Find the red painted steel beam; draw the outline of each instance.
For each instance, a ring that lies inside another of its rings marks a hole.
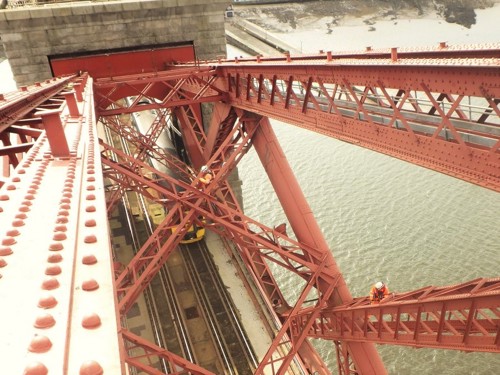
[[[0,94],[0,133],[4,131],[9,126],[26,117],[30,112],[35,110],[38,106],[45,106],[52,100],[55,95],[64,90],[67,84],[73,81],[73,76],[55,78],[29,86],[21,87],[19,91],[9,92],[11,93]]]
[[[495,190],[500,192],[500,74],[498,58],[469,58],[466,65],[461,59],[371,59],[305,60],[298,58],[265,63],[261,60],[229,62],[225,61],[215,64],[222,86],[229,93],[228,104],[282,121],[386,154]]]
[[[214,177],[213,183],[204,189],[205,194],[201,194],[197,186],[197,180],[193,181],[191,186],[177,180],[154,169],[149,165],[108,146],[103,144],[106,150],[110,151],[113,159],[117,154],[120,158],[120,163],[103,157],[104,165],[117,172],[115,177],[110,171],[107,176],[123,183],[127,177],[137,183],[129,185],[130,189],[140,187],[140,191],[144,191],[143,186],[147,186],[156,190],[163,196],[170,200],[174,204],[168,207],[168,214],[165,220],[157,229],[153,235],[139,251],[126,269],[119,277],[116,282],[120,300],[119,305],[120,312],[124,313],[130,308],[132,304],[166,260],[169,254],[181,239],[185,230],[185,224],[195,216],[193,208],[197,208],[205,199],[206,193],[217,187],[218,182],[227,172],[221,171],[234,167],[239,154],[244,150],[248,149],[247,144],[249,138],[243,139],[237,149],[234,144],[239,137],[233,137],[231,133],[227,140],[233,145],[229,148],[233,151],[227,159],[221,158],[224,162],[224,166],[219,174]],[[146,175],[158,175],[162,180],[161,184],[146,177]],[[171,228],[177,225],[181,230],[172,235]],[[224,151],[226,147],[220,147],[219,154]],[[189,201],[194,207],[187,207]],[[183,191],[180,197],[177,191]]]
[[[439,59],[458,58],[477,58],[492,57],[500,58],[500,43],[465,45],[450,45],[445,42],[441,42],[434,46],[426,46],[418,48],[413,47],[407,48],[377,48],[368,47],[363,51],[359,50],[355,51],[320,51],[317,53],[308,53],[290,57],[294,60],[299,59],[303,61],[312,60],[322,60],[326,58],[331,60],[351,58],[360,59],[371,59],[390,58],[396,49],[398,58],[403,59],[428,59],[435,58]],[[259,56],[258,61],[267,62],[279,61],[283,59],[282,55],[278,56]],[[242,62],[258,60],[255,57],[241,57],[236,60]],[[233,59],[224,60],[220,59],[217,61],[236,61]]]
[[[322,309],[314,324],[310,329],[306,327],[309,337],[327,339],[377,343],[468,351],[500,353],[500,278],[494,279],[479,279],[461,284],[444,287],[428,287],[415,291],[393,295],[378,305],[371,305],[367,297],[356,299],[350,304],[333,308],[327,307]],[[299,332],[309,320],[313,310],[296,315],[293,327]]]
[[[325,280],[318,280],[318,290],[324,294],[332,295],[328,301],[330,305],[337,305],[351,301],[352,297],[330,250],[295,177],[290,167],[268,120],[260,122],[253,139],[253,144],[266,171],[288,219],[299,242],[317,249],[323,262],[319,262],[317,257],[311,261],[325,263],[325,268],[330,272],[338,277],[334,290],[330,291],[332,283]],[[348,346],[348,350],[359,372],[363,374],[382,374],[386,372],[382,361],[373,345],[344,342],[343,344]]]
[[[74,84],[78,83],[82,80],[73,76],[56,78],[22,88],[18,91],[4,94],[0,94],[0,152],[4,158],[0,171],[1,175],[8,176],[18,166],[19,161],[34,143],[32,139],[40,136],[44,127],[42,119],[39,114],[54,110],[62,110],[68,107],[69,103],[61,94],[68,92],[68,88]],[[49,136],[49,142],[56,138]],[[58,121],[59,116],[55,116],[54,121]],[[60,125],[59,133],[63,132]],[[58,149],[57,143],[53,145]]]
[[[54,83],[41,104],[39,109],[56,106],[62,111],[58,114],[62,129],[58,137],[64,137],[69,147],[69,153],[61,158],[55,153],[46,130],[41,130],[36,141],[0,192],[0,221],[3,233],[0,238],[0,295],[2,299],[0,326],[2,359],[0,363],[0,374],[44,374],[125,373],[120,357],[120,351],[117,333],[118,324],[113,286],[112,261],[107,220],[105,211],[103,182],[94,112],[91,78],[83,91],[83,101],[77,104],[82,115],[72,117],[67,100],[57,94],[64,88]],[[24,113],[32,124],[33,103],[26,102],[15,110],[19,114]],[[15,123],[22,123],[22,116],[16,118]],[[33,91],[41,89],[37,85]]]
[[[215,375],[215,374],[197,365],[190,362],[185,359],[138,336],[126,330],[122,329],[120,334],[124,343],[125,351],[125,362],[133,369],[137,371],[143,371],[148,374],[157,375],[165,374],[165,372],[158,370],[155,365],[163,362],[168,366],[167,370],[167,374],[173,374]]]
[[[169,70],[146,74],[141,74],[109,78],[103,78],[96,80],[94,89],[96,97],[96,110],[99,116],[107,116],[135,112],[140,110],[157,109],[219,101],[225,99],[226,93],[216,85],[216,76],[213,68],[192,66],[193,67],[176,67]],[[109,107],[125,97],[135,97],[134,101],[129,105],[126,101],[114,108]]]
[[[254,373],[259,374],[264,374],[270,371],[274,374],[286,374],[292,361],[297,353],[299,352],[307,337],[307,332],[321,310],[317,309],[309,318],[307,325],[301,327],[302,329],[301,333],[289,340],[288,336],[291,326],[296,323],[293,318],[298,312],[302,310],[306,300],[311,298],[310,294],[314,286],[318,293],[316,306],[324,306],[328,305],[328,300],[336,287],[341,276],[338,274],[335,281],[330,284],[327,290],[321,286],[322,281],[320,275],[327,263],[323,262],[309,280],[305,288],[303,289],[292,310],[286,314],[283,324],[273,340],[273,342]],[[320,371],[324,372],[329,370],[322,368],[308,368],[312,371]],[[319,293],[320,289],[323,292]]]
[[[163,186],[159,186],[151,182],[144,181],[139,177],[135,177],[131,174],[128,176],[140,183],[148,184],[149,187],[155,189],[170,200],[175,201],[179,199],[183,202],[185,207],[196,208],[198,213],[213,221],[224,225],[224,227],[218,227],[222,235],[227,235],[234,230],[230,226],[239,227],[239,223],[246,223],[254,227],[261,226],[261,231],[265,228],[261,225],[252,221],[239,212],[232,214],[228,212],[229,208],[224,206],[220,202],[214,201],[208,206],[215,208],[213,212],[207,211],[201,207],[196,207],[192,199],[182,199],[182,197],[176,198],[175,193],[176,189],[172,188],[168,190]],[[256,237],[249,232],[247,228],[240,228],[242,230],[235,232],[234,236],[228,237],[242,245],[246,252],[262,251],[267,254],[270,250],[275,250],[277,244],[286,244],[286,237],[279,235],[274,231],[266,229],[273,236]],[[299,255],[296,250],[289,252],[294,249],[289,245],[285,245],[286,248],[285,253],[281,252],[284,262],[287,258],[295,264],[290,264],[289,269],[296,272],[297,264],[302,264],[300,271],[300,275],[309,280],[309,272],[317,272],[317,268],[314,264],[312,259],[303,263],[314,251],[305,252],[303,260]],[[144,266],[146,260],[156,264],[162,263],[157,259],[150,259],[149,253],[154,253],[147,250],[141,255],[141,259],[137,258],[137,268],[134,264],[129,265],[127,273],[129,276],[124,275],[121,279],[126,280],[131,278],[135,278],[138,273],[133,272],[134,268],[138,270]],[[122,162],[120,165],[109,163],[104,157],[103,162],[126,176],[132,169],[125,166],[135,162],[130,160],[126,163]],[[322,279],[321,284],[326,285],[332,285],[334,278],[330,272],[321,274]],[[165,245],[162,248],[154,251],[155,255],[168,252],[165,238],[160,241],[152,241],[152,243],[161,243]],[[137,279],[136,284],[142,287],[149,278],[147,275],[147,279]],[[251,249],[249,240],[253,237],[252,241],[258,241],[255,250]],[[230,223],[224,222],[232,217],[237,217],[236,221]],[[217,228],[208,224],[206,229],[211,229],[218,232]],[[140,169],[135,168],[135,170],[143,170],[148,167],[142,164]],[[189,194],[193,196],[200,193],[194,190]],[[181,185],[183,189],[188,190],[191,187]],[[269,240],[274,237],[278,237],[274,243]],[[125,162],[126,156],[122,155],[121,159]],[[116,176],[117,181],[124,178]],[[128,304],[133,303],[133,297]],[[169,184],[176,182],[169,180]],[[268,257],[269,261],[274,257]]]
[[[259,223],[219,201],[215,197],[199,191],[196,187],[183,183],[168,176],[141,162],[134,161],[131,157],[121,154],[122,159],[127,162],[115,163],[105,155],[102,156],[103,163],[116,172],[115,180],[123,180],[123,177],[128,177],[132,182],[126,186],[134,190],[146,186],[155,190],[165,197],[164,201],[181,202],[186,209],[195,210],[197,214],[204,216],[213,221],[215,225],[207,224],[207,228],[221,234],[229,230],[241,236],[250,236],[260,244],[261,250],[270,250],[278,252],[281,256],[288,259],[290,264],[281,264],[294,271],[298,264],[314,272],[318,266],[311,261],[316,257],[321,260],[321,251],[307,245],[297,243],[283,234]],[[152,172],[157,174],[161,180],[161,184],[157,181],[146,178],[145,175]],[[115,153],[121,152],[103,144],[105,150]],[[127,167],[133,163],[142,168],[133,170]],[[182,189],[187,192],[181,196],[177,194],[176,189]],[[243,223],[254,227],[255,231],[244,228]],[[201,207],[198,198],[202,198],[206,202]],[[331,274],[325,274],[326,279],[331,281]],[[220,172],[224,175],[228,173],[227,169]],[[270,261],[273,257],[267,257]],[[218,178],[216,174],[214,181]]]
[[[59,76],[77,74],[80,72],[86,72],[95,79],[137,74],[139,69],[142,73],[147,73],[161,71],[174,64],[191,61],[195,61],[195,53],[193,44],[176,45],[168,45],[142,46],[128,49],[97,51],[61,55],[49,56],[49,60],[52,72],[54,76]]]
[[[255,249],[249,251],[268,253],[280,244],[283,248],[282,254],[291,260],[290,269],[296,271],[297,265],[303,263],[300,275],[307,279],[309,267],[315,268],[313,264],[306,263],[299,257],[292,253],[286,254],[293,250],[293,244],[289,244],[290,240],[285,237],[277,238],[275,242],[271,242],[271,238],[278,236],[277,232],[269,229],[259,237],[245,229],[246,237],[236,232],[232,235],[227,223],[223,228],[220,224],[232,217],[238,217],[233,224],[239,227],[244,221],[255,227],[260,224],[251,221],[239,212],[235,214],[226,213],[228,207],[218,202],[213,212],[206,211],[201,207],[196,207],[197,203],[192,200],[176,196],[177,189],[166,189],[165,183],[158,185],[152,183],[148,186],[155,189],[172,201],[180,200],[184,204],[186,215],[192,215],[187,209],[197,208],[197,212],[206,217],[219,223],[220,234],[227,236],[241,245],[243,250],[249,247],[250,242],[256,243]],[[167,257],[173,246],[168,226],[171,220],[168,216],[164,223],[167,227],[163,229],[163,234],[158,230],[148,242],[137,254],[117,280],[117,287],[118,293],[125,293],[124,297],[119,299],[122,306],[121,311],[125,312],[134,301],[137,295],[138,287],[142,291],[156,271],[156,266],[160,266]],[[121,176],[129,174],[123,162],[119,164],[111,163],[105,158],[103,158],[104,163],[122,174],[117,175],[116,180],[126,180]],[[325,278],[332,285],[335,278],[328,273],[322,271],[321,278]],[[271,280],[262,275],[264,278],[257,280],[264,283],[263,290],[268,290],[267,285]],[[145,183],[140,176],[136,177],[128,176],[140,183]],[[187,195],[196,198],[193,193],[200,194],[196,189]],[[284,300],[280,292],[273,297]],[[206,229],[211,229],[217,232],[216,228],[208,224]],[[309,357],[314,349],[307,347]],[[306,358],[310,364],[316,361],[312,358]],[[219,175],[227,175],[228,172],[221,171]],[[189,190],[188,186],[181,185],[184,189]],[[248,258],[244,251],[243,258]],[[304,351],[305,347],[301,347],[300,352]],[[128,186],[135,190],[134,185]],[[122,154],[122,160],[127,158]],[[181,239],[183,233],[178,233]],[[145,268],[144,274],[140,272]],[[213,201],[212,206],[218,201]],[[153,269],[148,264],[153,264]],[[321,365],[316,365],[317,370]],[[274,259],[271,256],[268,260]],[[128,291],[128,287],[133,288]],[[320,362],[319,357],[315,356]],[[145,164],[142,168],[146,168]]]

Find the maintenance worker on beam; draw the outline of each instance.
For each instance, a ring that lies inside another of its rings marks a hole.
[[[206,166],[202,166],[200,170],[202,174],[199,180],[204,186],[207,186],[211,182],[213,178],[213,174],[211,170]]]
[[[389,295],[389,289],[383,282],[379,281],[378,282],[374,284],[371,288],[370,293],[370,303],[373,304],[378,304],[378,303]]]

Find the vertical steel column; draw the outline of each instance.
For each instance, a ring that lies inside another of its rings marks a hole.
[[[308,204],[298,183],[292,171],[268,119],[263,118],[254,135],[253,144],[266,171],[293,230],[299,242],[306,244],[317,249],[326,255],[327,263],[326,267],[336,273],[341,273]],[[387,374],[384,365],[374,345],[367,343],[351,343],[347,343],[349,351],[359,373],[364,375],[371,374]],[[352,297],[342,276],[340,276],[337,288],[331,300],[332,304],[336,305],[350,301]],[[322,289],[326,290],[326,284]]]

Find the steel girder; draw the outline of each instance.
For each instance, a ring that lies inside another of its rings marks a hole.
[[[298,58],[304,61],[309,60],[323,60],[325,57],[331,60],[352,59],[364,60],[386,58],[425,59],[473,58],[500,57],[500,44],[496,43],[467,45],[449,45],[445,42],[441,42],[434,46],[423,46],[417,49],[413,47],[407,48],[376,48],[368,47],[363,51],[338,51],[334,52],[321,50],[317,53],[307,54],[301,54]],[[259,56],[258,60],[264,62],[282,61],[283,56]],[[255,57],[239,57],[237,61],[256,61]],[[220,58],[219,62],[223,61]]]
[[[352,370],[351,358],[348,351],[344,350],[343,346],[339,346],[339,352],[338,350],[340,360],[339,365],[340,371],[347,372]],[[204,149],[203,145],[206,141],[205,137],[197,137],[193,136],[190,140],[194,140],[193,144],[198,143],[197,150]],[[190,128],[189,123],[199,123],[196,121],[189,121],[183,120],[184,128]],[[273,345],[273,349],[271,349],[271,353],[281,345],[278,341]],[[442,95],[436,99],[442,101],[445,97],[448,100],[450,100],[448,96]],[[374,90],[370,89],[365,91],[363,95],[367,95],[374,92]],[[293,97],[294,94],[291,88],[288,92],[288,97]],[[287,353],[295,353],[296,348],[292,345],[293,350],[292,350]],[[271,360],[266,364],[273,366],[274,362],[275,361]],[[308,82],[309,90],[310,90],[312,86],[312,82]],[[237,244],[238,242],[238,238],[233,238]],[[435,113],[435,109],[430,111],[431,114]],[[247,247],[247,244],[242,244],[244,248]],[[307,108],[307,105],[303,104],[303,108]],[[208,155],[206,149],[205,147],[205,154]],[[249,89],[247,93],[251,93],[250,89]],[[290,359],[291,357],[285,357]],[[283,371],[282,369],[277,371]],[[249,94],[248,97],[252,96]],[[261,92],[259,95],[263,94]],[[287,360],[285,358],[285,363]],[[387,91],[384,92],[387,94]],[[168,105],[168,103],[164,103]],[[310,320],[311,322],[314,320]],[[292,85],[289,86],[292,87]]]
[[[159,371],[154,365],[159,362],[164,362],[168,369],[168,375],[180,375],[184,374],[203,375],[217,375],[213,373],[174,354],[134,334],[127,330],[121,329],[120,334],[124,344],[125,354],[125,362],[134,368],[145,373],[153,375],[164,375],[164,371]]]
[[[12,173],[12,179],[0,191],[0,225],[4,231],[0,240],[0,255],[2,310],[0,347],[3,354],[0,366],[0,372],[7,374],[21,373],[25,374],[124,373],[117,333],[118,326],[111,268],[111,253],[103,190],[103,183],[95,118],[92,93],[92,79],[85,76],[59,79],[22,90],[19,97],[23,97],[12,118],[15,124],[40,124],[39,135],[34,145]],[[80,86],[76,93],[67,85]],[[7,109],[16,107],[7,105]]]
[[[160,73],[102,79],[96,84],[97,107],[100,114],[105,115],[130,111],[144,98],[157,98],[157,102],[147,105],[141,105],[143,109],[188,105],[221,100],[233,106],[283,121],[389,155],[495,190],[500,192],[500,97],[499,48],[484,48],[472,49],[474,57],[468,58],[466,66],[458,50],[440,47],[442,51],[430,57],[419,53],[364,54],[340,55],[324,54],[304,57],[260,58],[231,61],[223,60],[204,65],[187,66]],[[129,107],[107,109],[110,103],[123,96],[138,94],[138,99]]]
[[[287,238],[276,231],[268,229],[265,231],[273,236],[271,237],[266,236],[260,238],[256,237],[252,237],[256,243],[250,247],[245,237],[255,236],[250,233],[257,233],[266,234],[261,232],[266,227],[260,226],[260,231],[254,231],[248,232],[245,228],[241,227],[240,223],[260,225],[240,213],[233,211],[219,202],[215,199],[202,193],[191,187],[191,194],[200,197],[208,201],[208,206],[202,205],[198,206],[200,200],[190,199],[186,199],[182,200],[185,206],[195,210],[209,219],[214,222],[206,227],[222,235],[226,236],[232,240],[240,243],[245,252],[251,253],[255,251],[263,253],[264,257],[285,267],[296,272],[298,263],[303,267],[309,267],[313,273],[307,277],[308,283],[305,290],[311,286],[310,282],[316,278],[315,273],[320,272],[320,268],[315,267],[312,263],[305,263],[301,256],[297,257],[298,253],[294,251],[289,252],[290,246],[286,245],[287,253],[281,253],[282,260],[278,260],[269,253],[269,250],[276,251],[276,247]],[[330,309],[335,310],[330,307],[326,308],[322,311],[320,307],[304,307],[299,303],[296,305],[301,307],[288,315],[290,317],[285,322],[287,327],[293,327],[292,334],[292,338],[302,337],[306,331],[306,337],[321,337],[334,340],[344,340],[343,336],[322,336],[317,333],[318,320],[325,319]],[[172,200],[181,200],[181,197],[176,197],[175,188],[164,188],[154,182],[146,182],[148,187],[158,189],[163,195]],[[480,314],[487,315],[483,311],[495,311],[498,301],[498,296],[496,293],[493,298],[489,298],[486,302],[482,302]],[[451,305],[455,303],[459,303],[464,297],[462,291],[454,296],[449,293],[446,296],[446,301]],[[114,166],[120,175],[127,175],[126,167],[127,155],[121,155],[122,159],[120,165]],[[378,306],[369,306],[370,311],[370,315],[379,316],[381,309],[388,309],[389,305],[382,304]],[[498,322],[494,319],[490,319],[490,322],[486,329],[490,331],[498,329]],[[278,340],[272,350],[280,348],[288,341]],[[428,331],[436,328],[435,325],[422,323],[421,327],[423,327]],[[355,326],[362,325],[362,321],[358,321],[358,316],[353,316],[352,321]],[[335,285],[335,276],[327,276],[323,273],[323,277],[328,277],[328,281]],[[173,185],[180,184],[174,180],[170,181],[168,176],[160,176]],[[489,280],[486,283],[488,293],[494,289]],[[434,345],[437,347],[445,346],[450,348],[443,340]],[[426,289],[422,295],[427,294],[435,288]],[[273,366],[275,362],[269,358],[267,364]],[[131,176],[131,178],[137,182],[142,180],[138,177]],[[329,321],[330,324],[324,323],[324,327],[330,327],[335,325]],[[325,300],[320,297],[316,301],[324,301],[317,305],[322,306]],[[465,318],[475,326],[479,324],[474,321]],[[468,350],[477,350],[477,346],[470,346]],[[358,341],[370,341],[373,339],[364,338]],[[419,343],[418,346],[427,346],[427,341],[424,343]],[[293,350],[287,353],[295,353],[296,348],[292,345]],[[306,254],[314,254],[314,251],[305,251]],[[412,323],[407,323],[405,327],[412,327]],[[396,296],[396,300],[401,300],[402,296]],[[434,317],[445,315],[434,313]],[[370,323],[374,327],[380,327],[375,323]],[[302,272],[300,273],[304,278],[307,273]],[[298,244],[296,250],[304,246]],[[310,314],[318,314],[319,318],[315,317]],[[346,308],[348,312],[352,309],[349,306]],[[473,316],[471,315],[466,315],[461,311],[462,316]],[[407,295],[413,295],[417,292],[412,292]],[[424,309],[420,312],[430,312]],[[390,341],[397,344],[402,342]],[[134,163],[131,159],[127,163]],[[183,185],[178,185],[185,188],[190,189]],[[393,309],[388,312],[394,314]],[[105,165],[109,163],[104,159]],[[281,339],[282,331],[278,337]],[[400,326],[405,326],[403,321]],[[230,235],[233,232],[238,235]],[[469,295],[465,299],[470,300]],[[308,293],[304,292],[302,297]],[[357,341],[356,339],[350,340],[348,341]],[[292,344],[293,340],[287,343]],[[256,247],[252,251],[252,246]],[[438,290],[442,294],[447,294]],[[454,349],[459,348],[455,345]],[[483,281],[481,285],[486,284]],[[415,312],[413,315],[418,316]],[[287,262],[290,266],[286,266]],[[428,316],[432,316],[431,312]],[[342,349],[339,353],[343,353]],[[349,358],[348,354],[344,353]]]
[[[208,191],[201,192],[188,187],[189,196],[181,197],[175,191],[175,187],[179,186],[178,182],[169,181],[167,177],[162,179],[162,184],[143,177],[142,164],[132,161],[128,156],[121,156],[125,162],[123,167],[109,159],[103,159],[104,163],[111,168],[115,168],[115,173],[109,173],[119,179],[126,175],[128,180],[122,180],[121,183],[132,188],[142,188],[147,187],[156,189],[181,207],[189,207],[189,212],[183,216],[183,212],[177,209],[172,210],[174,215],[178,214],[183,220],[181,224],[190,220],[194,214],[199,212],[213,221],[209,228],[235,241],[244,255],[244,259],[259,260],[265,266],[264,258],[298,274],[307,282],[303,295],[307,294],[306,290],[313,285],[317,285],[319,279],[328,280],[334,284],[337,276],[321,269],[323,263],[319,253],[312,248],[291,240],[279,230],[267,228],[242,215],[233,205],[229,206],[216,199]],[[422,87],[422,92],[432,94],[428,99],[431,104],[426,110],[422,109],[423,104],[416,102],[418,98],[407,89],[398,89],[394,100],[390,103],[391,92],[392,88],[387,85],[379,88],[372,85],[365,85],[359,93],[358,88],[359,83],[349,86],[350,82],[343,80],[339,85],[344,84],[344,88],[332,90],[327,100],[337,118],[343,117],[344,113],[340,105],[337,101],[337,93],[342,101],[349,101],[356,105],[354,111],[359,121],[366,123],[367,127],[379,126],[370,108],[364,106],[369,101],[376,102],[379,107],[394,110],[394,116],[390,118],[391,130],[401,131],[395,124],[401,123],[405,132],[419,136],[421,135],[413,129],[414,125],[401,112],[408,110],[404,104],[410,103],[416,113],[432,116],[438,113],[445,114],[442,121],[446,124],[436,125],[431,138],[438,139],[443,129],[447,128],[453,136],[453,144],[469,146],[468,141],[464,140],[462,132],[450,118],[455,117],[470,123],[466,111],[460,108],[464,97],[459,96],[471,94],[438,91],[434,93],[430,87]],[[125,93],[148,91],[147,97],[160,97],[160,103],[166,107],[184,104],[195,105],[206,101],[223,99],[228,100],[225,90],[218,87],[219,83],[227,78],[231,79],[230,73],[218,76],[213,69],[204,79],[191,81],[187,79],[178,85],[170,83],[157,85],[154,77],[158,78],[158,74],[152,74],[144,79],[152,81],[144,85],[137,83],[133,84],[123,83],[120,92],[112,89],[106,91],[99,96],[101,105],[110,104]],[[445,322],[443,314],[439,315],[442,310],[434,310],[429,314],[439,318],[439,324],[422,322],[421,314],[412,311],[407,314],[415,318],[415,323],[405,323],[401,318],[399,322],[405,332],[414,330],[413,336],[420,336],[422,326],[429,334],[429,330],[442,328],[441,336],[447,336],[448,330],[455,334],[454,330],[459,333],[464,332],[467,336],[467,340],[474,341],[473,335],[479,332],[484,335],[490,334],[496,326],[498,331],[498,311],[497,305],[498,297],[475,305],[467,304],[452,314],[466,321],[465,328],[456,322],[452,323]],[[302,101],[298,106],[299,111],[304,115],[314,107],[316,111],[320,103],[312,96],[316,82],[310,78],[299,81],[305,95],[297,94],[295,90],[293,77],[288,81],[284,81],[285,95],[279,93],[277,88],[273,88],[269,95],[272,106],[276,105],[279,113],[279,101],[286,102],[289,108]],[[297,302],[294,314],[290,314],[291,320],[283,322],[290,327],[288,340],[303,340],[314,328],[318,318],[314,319],[314,314],[321,316],[322,311],[312,313],[313,306],[304,306]],[[478,117],[476,122],[481,126],[491,126],[493,136],[496,131],[497,124],[490,119],[498,117],[498,95],[492,96],[486,93],[485,98],[488,105]],[[247,98],[242,100],[241,95],[236,98],[243,103],[254,105],[252,98],[256,93],[260,101],[259,105],[266,101],[261,99],[266,97],[265,86],[267,73],[261,73],[258,80],[259,85],[247,85]],[[131,301],[136,291],[129,288],[130,282],[134,283],[147,282],[149,275],[141,280],[140,275],[149,273],[153,269],[146,270],[138,268],[128,273],[129,280],[122,279],[123,292]],[[349,354],[345,346],[340,346],[338,351],[339,363],[342,363],[344,374],[352,371]],[[222,178],[226,176],[230,168],[223,167],[216,171],[216,184],[220,187],[223,183]],[[371,312],[380,318],[385,303],[375,307],[370,306]],[[309,314],[309,318],[300,320],[297,331],[291,328],[296,326],[293,319],[302,314]],[[156,236],[155,241],[170,236],[168,227],[163,226],[163,234]],[[439,109],[439,105],[446,101],[451,103],[447,112]],[[497,154],[498,146],[493,145],[490,150],[490,154]],[[487,317],[485,324],[477,319],[478,314]],[[229,87],[244,87],[241,79],[232,82],[241,82]],[[385,319],[379,319],[378,327],[385,326]],[[142,266],[146,266],[149,259],[140,259]],[[487,280],[487,291],[495,288]],[[317,300],[320,307],[324,305],[320,295]],[[216,151],[218,142],[213,142],[211,148]],[[359,320],[357,316],[350,321],[357,325]],[[461,298],[468,301],[472,299],[471,294]],[[120,109],[116,112],[109,112],[110,115],[121,113],[124,109]],[[131,112],[138,109],[125,108],[124,112]],[[365,75],[375,74],[375,70],[369,70]],[[447,300],[454,301],[456,296],[448,296]],[[476,286],[476,291],[483,288],[484,282],[480,286]],[[347,134],[344,139],[352,140],[351,135]],[[175,240],[171,240],[167,247],[173,246]],[[257,59],[248,65],[258,65]],[[247,82],[252,82],[252,77],[249,73]],[[498,347],[498,332],[494,340]],[[156,108],[161,106],[155,103],[150,108]],[[434,346],[442,347],[443,340]],[[391,61],[396,64],[396,60],[391,54]],[[374,58],[372,63],[366,65],[377,65]],[[487,308],[497,308],[486,313]],[[494,73],[492,83],[496,82],[496,77]],[[81,94],[81,90],[76,90],[76,95]],[[355,82],[355,77],[347,77]],[[156,258],[160,263],[164,258]],[[259,272],[254,267],[251,272]],[[396,328],[392,327],[392,333],[396,332]],[[324,84],[327,94],[329,88]],[[426,342],[418,345],[428,346]],[[114,151],[107,147],[107,152]],[[287,63],[293,62],[289,57]],[[493,167],[498,166],[494,160]],[[279,82],[276,76],[275,85]],[[443,80],[450,79],[446,75]],[[480,137],[488,137],[481,133]],[[479,88],[484,91],[484,85]],[[178,95],[168,95],[173,92]],[[205,142],[212,142],[208,138]],[[151,252],[158,251],[158,247]],[[266,286],[266,279],[262,285]],[[184,92],[178,88],[183,87]],[[352,306],[347,310],[356,308]],[[291,82],[287,87],[286,82]],[[476,135],[472,130],[471,135]],[[223,72],[219,68],[217,72]],[[230,92],[230,96],[235,94]],[[165,252],[165,248],[160,251]],[[253,256],[258,253],[258,257]],[[181,232],[177,235],[182,236]]]
[[[64,105],[76,105],[72,82],[76,83],[74,88],[80,97],[82,88],[80,81],[75,81],[73,75],[71,76],[51,79],[31,86],[23,87],[18,91],[4,94],[0,94],[0,159],[4,159],[4,163],[0,167],[0,187],[5,183],[5,178],[10,176],[11,170],[17,167],[27,153],[42,134],[43,124],[42,116],[35,112],[57,109]]]
[[[123,77],[102,78],[95,80],[96,111],[99,117],[140,111],[145,110],[189,105],[207,102],[216,102],[224,99],[226,92],[215,85],[217,78],[212,67],[188,66],[190,67],[174,67],[170,70],[152,73],[123,76]],[[135,97],[131,103],[125,102],[119,102],[119,100],[126,97]],[[147,100],[149,104],[144,103]]]
[[[370,305],[368,298],[359,298],[348,304],[337,307],[314,308],[309,311],[305,310],[293,316],[292,336],[304,334],[300,329],[294,330],[298,327],[305,327],[308,331],[307,336],[326,339],[370,342],[418,347],[429,347],[467,351],[479,351],[500,353],[500,279],[478,279],[461,284],[444,287],[428,287],[406,293],[394,294],[378,305]],[[306,328],[305,323],[310,323],[312,318],[315,322]]]
[[[115,175],[114,179],[122,181],[129,179],[135,180],[136,185],[146,184],[149,188],[156,189],[165,199],[161,201],[183,203],[183,210],[167,205],[170,211],[182,212],[191,217],[194,209],[197,215],[202,215],[211,221],[206,227],[230,239],[239,246],[246,264],[254,274],[262,276],[264,258],[295,273],[300,267],[299,275],[310,283],[312,279],[323,284],[336,285],[335,280],[340,274],[334,275],[326,269],[316,276],[312,275],[325,266],[323,260],[315,260],[309,255],[312,251],[303,250],[298,243],[291,245],[293,241],[275,230],[267,228],[243,215],[241,211],[233,209],[233,205],[208,196],[194,187],[183,184],[158,171],[154,172],[163,182],[149,181],[142,176],[138,176],[135,171],[142,171],[143,175],[153,173],[146,164],[134,169],[131,165],[138,165],[136,161],[117,150],[113,150],[104,144],[105,149],[120,156],[119,163],[113,162],[104,156],[102,161],[114,171],[107,176]],[[173,248],[172,236],[168,228],[177,225],[173,213],[162,224],[129,264],[117,281],[117,289],[124,292],[124,296],[120,298],[123,313],[131,305],[164,260]],[[221,161],[220,154],[227,154],[231,158],[225,160],[221,169],[214,169],[216,176],[211,186],[216,186],[221,177],[226,176],[235,163],[232,159],[241,159],[240,153],[248,149],[247,143],[251,136],[250,132],[239,147],[235,147],[233,134],[228,134],[226,147],[223,143],[213,157]],[[287,304],[276,285],[270,288],[270,284],[274,284],[273,279],[266,277],[259,279],[263,291],[274,291],[269,297]],[[316,299],[326,302],[329,295],[322,296],[318,289]],[[180,196],[176,193],[176,184],[186,192]],[[288,354],[289,362],[301,345]],[[315,351],[307,345],[300,350]],[[200,206],[200,200],[209,201]],[[135,190],[136,186],[130,184],[130,188]],[[278,348],[273,346],[271,353]],[[282,250],[274,254],[275,249]],[[221,198],[220,193],[214,196]],[[253,223],[254,229],[249,228]]]
[[[315,60],[288,56],[278,60],[267,61],[261,58],[218,62],[213,64],[221,78],[220,83],[229,94],[228,103],[236,107],[257,113],[389,155],[495,190],[500,192],[500,85],[499,56],[498,49],[494,57],[470,58],[465,65],[462,58],[426,59],[397,57],[377,58],[359,57],[345,58],[322,54]]]

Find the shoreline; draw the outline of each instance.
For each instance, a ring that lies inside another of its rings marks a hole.
[[[305,29],[320,22],[330,31],[339,26],[343,26],[356,20],[369,26],[373,26],[382,21],[391,21],[396,22],[404,20],[433,19],[452,25],[457,25],[470,29],[477,24],[477,12],[486,9],[492,8],[500,4],[500,0],[464,0],[458,6],[455,1],[447,0],[434,1],[422,0],[415,5],[407,3],[403,0],[382,2],[374,2],[370,0],[349,0],[340,2],[332,1],[311,1],[300,3],[293,2],[273,4],[249,5],[237,4],[233,6],[237,15],[266,29],[271,32],[279,33]]]
[[[402,8],[395,14],[389,12],[387,7],[372,8],[368,13],[364,7],[348,14],[337,14],[334,18],[330,14],[332,10],[331,5],[336,3],[330,1],[303,3],[275,4],[271,6],[253,6],[235,7],[235,15],[257,25],[284,42],[295,47],[301,53],[315,53],[320,50],[339,52],[363,51],[370,47],[375,50],[397,47],[403,49],[433,48],[443,42],[450,46],[457,47],[475,45],[499,46],[500,24],[497,20],[500,15],[500,0],[495,0],[490,3],[491,7],[475,10],[475,24],[469,28],[455,23],[449,23],[433,8],[426,7],[420,11],[416,8]],[[326,6],[330,12],[319,13],[319,9]],[[229,48],[227,57],[231,57],[234,52]],[[366,0],[351,0],[351,2],[366,2]]]

